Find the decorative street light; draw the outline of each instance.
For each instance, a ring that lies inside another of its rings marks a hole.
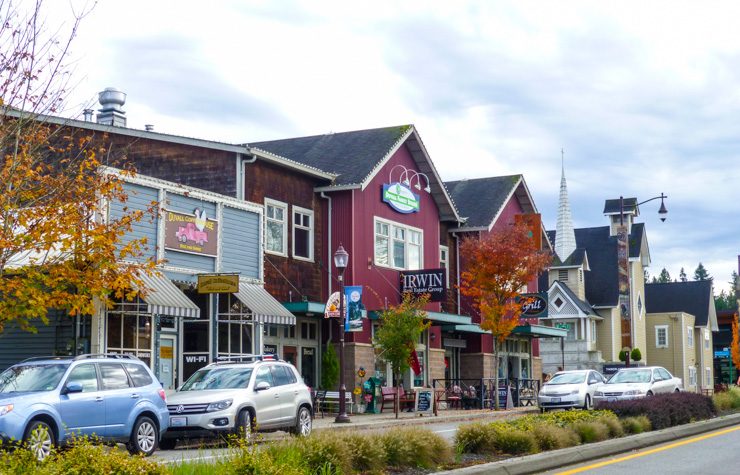
[[[630,352],[633,346],[632,337],[631,298],[629,260],[628,230],[624,223],[625,206],[624,199],[621,195],[619,200],[620,212],[620,224],[617,230],[617,245],[618,261],[619,283],[619,306],[621,315],[622,327],[622,347],[625,351],[625,366],[630,367]],[[635,198],[634,208],[636,211],[639,205],[658,199],[662,200],[658,213],[661,221],[665,222],[668,212],[663,201],[668,197],[662,193],[660,195],[638,203]],[[632,206],[631,202],[628,206]]]
[[[339,317],[340,329],[340,340],[339,351],[340,373],[339,404],[339,412],[335,419],[335,423],[349,423],[350,419],[346,412],[345,360],[344,352],[345,330],[344,290],[343,274],[348,264],[349,255],[345,250],[341,244],[334,254],[334,262],[338,272],[338,278],[340,286],[339,303],[340,319]]]

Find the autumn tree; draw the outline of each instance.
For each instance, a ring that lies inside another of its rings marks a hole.
[[[42,1],[22,4],[25,9],[9,1],[0,1],[0,167],[0,316],[0,332],[9,321],[15,321],[21,328],[34,331],[32,321],[39,319],[46,324],[48,309],[64,310],[71,315],[89,315],[94,313],[98,303],[111,304],[111,299],[136,296],[135,288],[144,289],[138,273],[142,268],[146,273],[155,263],[141,260],[146,240],[122,240],[135,223],[154,211],[157,203],[151,203],[149,209],[133,210],[125,209],[119,219],[107,219],[108,203],[128,201],[122,180],[135,172],[122,165],[123,170],[113,171],[101,166],[107,150],[88,136],[77,134],[50,118],[63,108],[70,76],[66,61],[68,49],[85,12],[74,15],[66,38],[61,38],[58,30],[46,31]]]
[[[731,353],[731,357],[735,367],[740,369],[740,337],[738,317],[738,313],[735,313],[733,317],[732,324],[732,340],[730,349]],[[731,380],[730,383],[732,383],[732,375],[730,375]]]
[[[550,253],[537,248],[528,226],[523,223],[518,223],[480,238],[468,238],[463,241],[460,248],[464,269],[461,275],[461,292],[472,299],[474,308],[479,312],[481,320],[481,328],[493,334],[493,371],[495,383],[495,395],[498,395],[499,348],[518,324],[521,314],[521,301],[517,302],[517,298],[525,287],[551,263]],[[495,409],[498,409],[498,397],[494,396]]]
[[[426,313],[423,309],[428,302],[430,296],[426,295],[417,298],[408,292],[403,298],[401,303],[395,306],[391,306],[380,314],[380,325],[375,334],[373,344],[376,349],[377,355],[381,360],[391,365],[392,371],[391,380],[393,386],[398,387],[397,381],[401,374],[410,368],[410,359],[422,332],[430,326],[430,322],[425,322]],[[395,415],[398,419],[398,397],[394,404]]]

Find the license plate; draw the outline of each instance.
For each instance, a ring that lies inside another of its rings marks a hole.
[[[561,402],[561,398],[557,397],[552,397],[554,398],[550,398],[550,402],[555,403],[559,403]]]
[[[617,398],[613,397],[609,397],[608,399],[607,397],[607,402],[613,402],[617,401]]]
[[[182,427],[187,426],[187,417],[170,417],[170,426],[173,427]]]

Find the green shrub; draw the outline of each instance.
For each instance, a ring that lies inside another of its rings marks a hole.
[[[390,431],[381,436],[381,440],[386,456],[386,465],[394,467],[415,467],[432,468],[452,460],[452,450],[449,444],[440,436],[426,429],[412,428],[404,428]]]
[[[215,470],[211,473],[248,475],[249,474],[272,475],[304,475],[304,463],[300,458],[296,460],[295,456],[298,452],[286,444],[279,444],[281,448],[276,448],[272,450],[259,450],[255,447],[244,448],[227,460],[221,463],[217,470]]]
[[[651,427],[650,420],[645,416],[639,416],[635,417],[628,417],[620,419],[620,421],[625,432],[629,434],[638,434],[644,432],[650,431]]]
[[[0,474],[5,475],[16,475],[35,474],[44,475],[52,473],[51,468],[49,463],[39,463],[32,452],[24,448],[11,451],[0,450]]]
[[[715,393],[712,398],[716,408],[723,411],[740,408],[740,388],[732,386],[726,391]]]
[[[351,453],[346,441],[346,433],[334,431],[323,431],[314,434],[309,437],[300,439],[293,439],[292,443],[297,444],[302,454],[303,461],[309,473],[313,473],[322,469],[327,463],[339,473],[351,473],[352,466]]]
[[[596,421],[602,423],[608,428],[608,438],[616,438],[624,436],[624,429],[620,421],[616,416],[612,415],[613,416],[602,416]]]
[[[496,435],[493,424],[487,423],[472,423],[459,426],[455,438],[455,444],[457,452],[466,453],[474,453],[481,454],[492,453],[496,450],[493,443]]]
[[[584,422],[578,422],[572,425],[573,430],[579,435],[582,443],[589,443],[601,441],[608,439],[609,435],[609,429],[603,422],[595,421]]]
[[[385,465],[385,452],[384,447],[379,438],[374,436],[365,436],[354,432],[348,434],[346,439],[351,455],[352,466],[355,471],[362,473],[381,473]]]
[[[580,438],[573,430],[555,425],[541,423],[533,428],[532,432],[541,450],[546,451],[574,446],[580,444]]]
[[[641,352],[638,347],[631,350],[631,360],[635,362],[637,362],[641,360],[642,358]]]
[[[497,429],[494,445],[497,451],[505,454],[516,455],[529,454],[538,452],[539,448],[537,441],[533,433],[515,429],[504,430],[501,428]]]

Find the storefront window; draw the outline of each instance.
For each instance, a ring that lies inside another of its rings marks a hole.
[[[132,302],[122,301],[115,303],[113,308],[108,311],[107,326],[107,352],[130,354],[136,356],[149,365],[151,361],[152,325],[152,315],[146,312],[148,307],[142,300],[138,299]]]

